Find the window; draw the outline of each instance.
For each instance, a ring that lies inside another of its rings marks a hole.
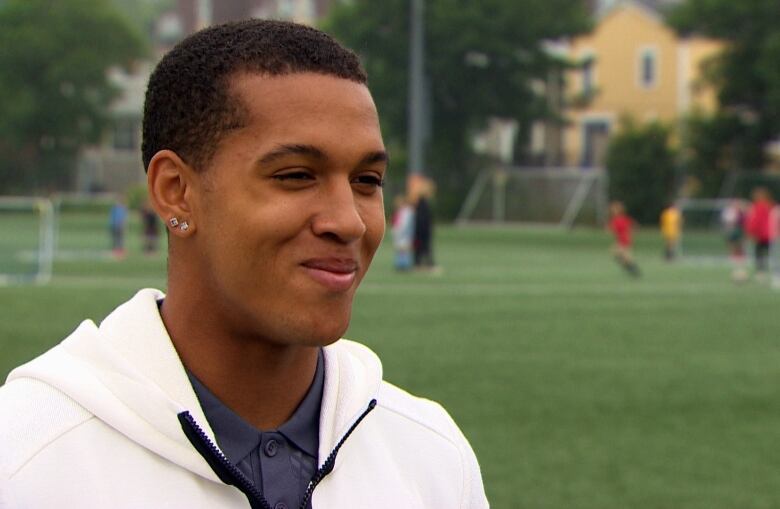
[[[591,95],[594,91],[595,80],[594,77],[594,65],[595,61],[594,56],[590,55],[582,60],[581,67],[581,77],[582,93],[585,97]]]
[[[650,88],[656,85],[657,77],[657,65],[656,52],[652,50],[648,49],[640,52],[639,73],[639,82],[642,88]]]
[[[610,127],[608,120],[590,119],[584,122],[583,127],[583,148],[581,164],[582,167],[589,167],[604,166],[605,158],[609,135]]]
[[[583,63],[582,70],[582,90],[583,94],[588,95],[592,93],[593,89],[593,63],[592,58]]]

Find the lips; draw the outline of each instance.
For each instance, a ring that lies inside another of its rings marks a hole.
[[[305,271],[316,281],[330,290],[340,292],[346,291],[352,287],[357,276],[358,266],[357,261],[353,259],[333,258],[318,258],[305,261],[302,265]]]

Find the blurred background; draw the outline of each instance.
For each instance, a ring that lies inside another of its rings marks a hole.
[[[780,508],[780,257],[773,245],[778,233],[780,186],[780,4],[773,0],[0,0],[0,377],[63,339],[84,317],[98,320],[142,286],[165,287],[165,234],[146,204],[145,177],[140,154],[140,128],[146,82],[158,59],[186,35],[212,24],[253,17],[289,19],[321,27],[358,53],[366,67],[392,163],[385,190],[389,232],[358,295],[349,336],[370,345],[383,359],[387,380],[444,403],[462,427],[480,459],[489,499],[496,508]]]

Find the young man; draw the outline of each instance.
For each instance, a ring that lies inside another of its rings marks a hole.
[[[289,23],[254,20],[209,28],[188,38],[162,59],[150,80],[145,104],[143,153],[151,201],[169,229],[168,293],[144,289],[108,316],[98,327],[88,320],[60,345],[12,373],[0,396],[0,508],[98,507],[251,508],[487,508],[477,458],[456,425],[441,407],[383,382],[380,360],[364,346],[339,338],[348,326],[354,294],[382,238],[385,224],[381,189],[387,162],[376,111],[357,57],[318,30]]]

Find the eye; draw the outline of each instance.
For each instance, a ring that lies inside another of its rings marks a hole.
[[[300,170],[290,171],[273,175],[274,179],[282,182],[289,181],[303,181],[312,180],[315,178],[309,172]]]
[[[376,188],[380,188],[384,186],[384,179],[380,176],[376,174],[364,174],[356,176],[353,180],[353,183],[363,186]]]
[[[292,190],[304,189],[315,184],[316,176],[310,171],[306,169],[288,169],[272,175],[272,179],[283,189]]]

